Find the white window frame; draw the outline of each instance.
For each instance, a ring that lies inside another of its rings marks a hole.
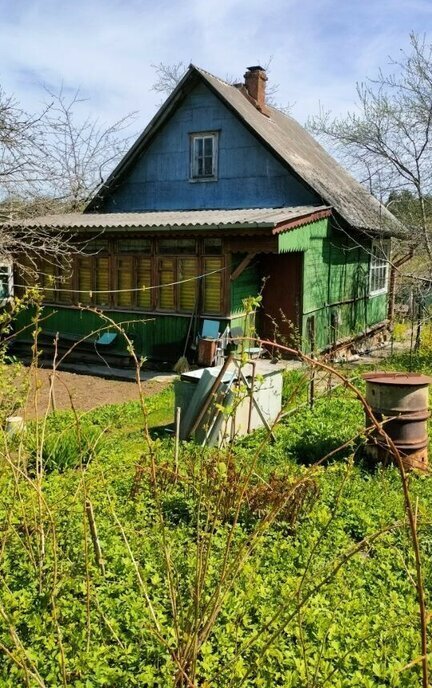
[[[8,296],[2,299],[0,293],[0,307],[4,307],[14,296],[14,285],[13,266],[12,262],[8,261],[2,261],[0,264],[0,270],[7,270],[8,292]]]
[[[372,241],[371,250],[369,272],[369,295],[373,296],[387,293],[388,289],[389,273],[390,247],[390,241],[376,240]],[[377,286],[376,284],[379,277],[376,276],[384,269],[384,282],[383,286]]]
[[[198,132],[190,134],[190,182],[200,182],[213,181],[217,180],[218,144],[218,132],[210,131]],[[204,140],[207,139],[212,139],[212,167],[211,174],[198,174],[198,157],[196,149],[198,140]]]

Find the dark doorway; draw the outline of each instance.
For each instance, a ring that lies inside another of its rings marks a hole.
[[[262,293],[263,297],[259,326],[260,334],[265,338],[293,345],[298,344],[295,340],[300,327],[300,317],[302,310],[302,286],[303,254],[299,252],[280,254],[266,254],[262,260],[262,275],[266,282]]]

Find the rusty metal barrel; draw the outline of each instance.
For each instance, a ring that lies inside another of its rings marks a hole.
[[[380,422],[384,421],[384,430],[392,440],[400,453],[406,468],[416,468],[424,471],[428,465],[428,444],[427,421],[430,415],[428,405],[428,387],[432,381],[430,377],[413,373],[385,372],[368,373],[363,376],[366,381],[366,399],[371,408],[374,415]],[[391,453],[380,435],[373,431],[369,436],[367,447],[367,453],[377,459],[384,460],[391,458]],[[365,421],[370,425],[370,418]]]

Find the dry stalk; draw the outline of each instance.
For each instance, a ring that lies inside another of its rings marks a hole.
[[[270,635],[267,641],[260,649],[260,657],[264,656],[267,651],[274,643],[290,622],[295,619],[301,609],[324,587],[330,583],[349,560],[384,534],[403,526],[403,522],[397,522],[379,530],[362,540],[343,554],[336,562],[329,573],[308,591],[295,606],[292,612],[286,617],[282,615],[287,611],[288,604],[282,604],[278,610],[252,638],[243,645],[241,652],[243,652],[253,645],[265,632],[269,631],[275,622],[279,622],[278,626]],[[250,663],[244,675],[238,684],[238,688],[240,688],[250,676],[254,665]]]
[[[125,530],[116,513],[112,499],[107,491],[112,517],[120,533],[133,566],[153,624],[149,630],[170,654],[177,667],[176,685],[195,688],[197,662],[202,645],[208,639],[224,603],[245,563],[276,518],[281,509],[321,464],[334,454],[352,443],[353,438],[328,454],[311,467],[307,474],[293,483],[283,501],[275,505],[261,520],[246,542],[235,552],[234,545],[240,513],[251,478],[256,474],[256,464],[270,434],[279,421],[282,413],[277,417],[254,454],[240,484],[231,525],[224,548],[218,582],[214,591],[209,596],[206,590],[212,548],[223,498],[223,485],[219,486],[213,510],[208,509],[204,519],[202,514],[204,493],[203,461],[199,465],[198,484],[195,488],[197,499],[196,555],[192,600],[192,615],[183,619],[178,583],[168,541],[159,485],[156,458],[147,423],[147,414],[140,374],[142,364],[135,353],[132,342],[122,326],[95,308],[82,308],[98,314],[106,324],[98,330],[114,329],[124,337],[135,368],[141,408],[144,422],[143,427],[149,465],[150,483],[157,511],[176,641],[175,651],[169,647]],[[427,686],[427,654],[424,650],[426,641],[426,614],[417,526],[417,509],[412,506],[402,458],[380,422],[376,419],[362,394],[346,377],[330,366],[283,345],[259,340],[260,344],[274,346],[295,356],[312,367],[337,378],[352,391],[363,406],[371,422],[371,429],[379,433],[393,454],[401,475],[406,509],[416,562],[416,584],[419,601],[422,641],[422,654],[420,659],[423,669],[423,688]],[[400,525],[395,524],[379,531],[363,540],[337,560],[329,573],[303,595],[302,591],[311,560],[334,516],[334,512],[315,544],[299,586],[295,608],[290,614],[287,606],[280,607],[276,615],[245,644],[240,648],[236,656],[244,652],[264,634],[269,634],[263,652],[274,642],[287,624],[300,615],[303,608],[314,595],[334,578],[345,563],[381,535]],[[43,494],[42,485],[44,472],[42,453],[48,412],[48,408],[37,438],[38,453],[36,481],[30,481],[38,496],[41,530],[39,564],[45,559],[44,510],[48,517],[52,531],[54,555],[54,580],[57,585],[56,555],[57,547],[54,520]],[[85,512],[96,562],[104,576],[105,568],[92,503],[86,492],[85,478],[83,469],[81,478],[85,495]],[[54,590],[52,594],[53,615],[57,630],[62,657],[62,685],[67,686],[64,658]],[[54,382],[57,366],[80,343],[76,341],[58,362],[56,354],[50,381],[50,400],[52,405]],[[29,480],[22,471],[12,466],[17,486],[21,477]],[[88,644],[90,641],[90,593],[88,587]],[[239,685],[243,685],[252,670],[251,664]],[[81,445],[80,424],[75,410],[78,437]],[[37,357],[37,331],[35,337],[35,354]],[[316,683],[316,670],[313,679]],[[345,476],[340,493],[346,480]]]
[[[85,511],[87,518],[92,542],[96,563],[100,570],[103,576],[105,576],[105,564],[102,553],[94,513],[93,506],[91,501],[88,496],[85,501]]]
[[[415,514],[410,495],[407,476],[401,455],[393,441],[385,431],[381,423],[375,417],[363,394],[341,373],[327,364],[312,358],[297,350],[281,345],[277,345],[280,349],[295,356],[311,366],[316,366],[333,374],[341,380],[354,394],[362,405],[366,414],[377,433],[381,436],[395,460],[400,474],[406,511],[408,519],[416,567],[416,583],[419,608],[421,639],[422,672],[422,688],[428,688],[429,684],[428,673],[429,675],[427,644],[427,615],[419,540],[417,530]],[[265,340],[259,340],[260,345],[271,346],[275,344]]]
[[[11,623],[3,606],[0,603],[0,615],[7,626],[12,640],[19,655],[23,656],[23,660],[21,661],[11,652],[3,644],[2,648],[10,658],[15,663],[23,670],[28,680],[29,673],[41,688],[46,688],[46,686],[36,667],[30,658],[16,630],[15,626]]]

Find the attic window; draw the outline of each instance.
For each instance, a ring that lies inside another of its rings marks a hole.
[[[375,295],[387,292],[388,273],[390,250],[390,246],[389,242],[373,241],[372,243],[370,263],[370,279],[369,283],[370,287],[370,295]]]
[[[190,138],[191,165],[190,176],[191,181],[204,181],[215,180],[217,176],[217,132],[207,133],[200,133],[192,134]]]

